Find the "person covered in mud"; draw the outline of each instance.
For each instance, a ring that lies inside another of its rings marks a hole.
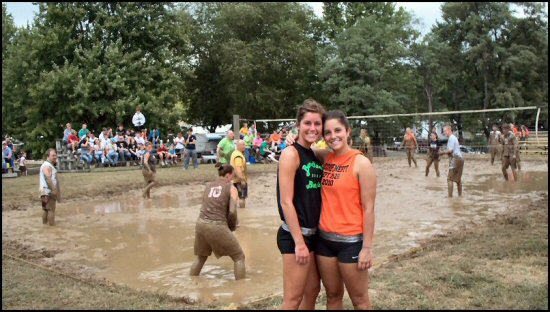
[[[369,159],[358,150],[352,148],[350,144],[351,130],[348,119],[342,111],[336,110],[327,112],[323,132],[325,140],[332,150],[326,157],[324,163],[321,193],[322,197],[322,206],[319,225],[319,238],[316,250],[317,266],[327,294],[327,310],[343,310],[343,303],[344,285],[347,290],[355,309],[373,309],[368,294],[368,270],[373,264],[373,249],[375,218],[374,207],[377,183],[376,173]]]
[[[498,125],[497,124],[493,124],[492,129],[489,136],[489,147],[491,156],[490,157],[492,166],[494,163],[495,158],[499,158],[502,151],[500,150],[502,149],[501,142],[501,133],[498,129]]]
[[[39,173],[39,183],[41,202],[43,212],[42,213],[42,224],[48,224],[51,226],[55,225],[55,216],[56,202],[60,202],[61,198],[60,187],[57,170],[55,167],[57,163],[57,151],[53,148],[49,148],[46,153],[47,160],[41,165]]]
[[[150,189],[158,184],[158,182],[156,179],[156,161],[155,157],[152,152],[152,142],[147,142],[145,145],[146,152],[143,156],[143,165],[142,172],[144,179],[147,184],[142,194],[144,198],[150,198]]]
[[[407,160],[410,168],[411,166],[411,159],[414,164],[415,164],[415,168],[417,168],[417,163],[414,154],[417,148],[418,148],[418,144],[415,136],[413,132],[410,128],[407,127],[406,130],[401,147],[404,146],[406,147]]]
[[[440,154],[445,154],[449,155],[450,160],[449,165],[449,170],[447,179],[448,189],[448,197],[452,197],[454,187],[453,183],[456,182],[457,188],[458,196],[462,196],[462,184],[461,180],[463,169],[464,163],[464,159],[461,152],[458,140],[454,134],[450,125],[446,125],[444,128],[444,133],[448,138],[447,147],[447,151],[441,151]]]
[[[315,258],[315,251],[317,240],[317,230],[321,209],[321,195],[322,163],[310,147],[321,137],[325,111],[324,107],[313,99],[306,99],[302,105],[298,108],[297,117],[298,137],[296,142],[282,151],[279,161],[277,175],[277,201],[280,218],[283,222],[277,233],[277,245],[282,255],[283,261],[283,298],[282,309],[314,309],[316,300],[320,290],[320,281]],[[287,139],[292,139],[293,135],[288,135]]]
[[[244,154],[246,147],[245,140],[238,140],[237,142],[235,151],[231,154],[230,163],[235,170],[233,181],[234,186],[238,189],[239,205],[240,208],[245,208],[245,203],[247,196],[248,187],[247,168],[246,162]]]
[[[237,239],[233,233],[238,226],[237,211],[238,193],[237,189],[233,186],[232,181],[234,174],[234,169],[231,165],[225,164],[217,163],[218,179],[207,184],[203,193],[202,205],[199,217],[196,223],[195,232],[194,253],[196,258],[190,269],[190,275],[195,277],[199,275],[207,259],[213,252],[216,257],[229,256],[234,262],[234,275],[236,280],[244,278],[246,274],[245,263],[245,255]]]
[[[441,144],[437,138],[437,134],[433,132],[430,135],[430,143],[429,143],[427,155],[426,160],[427,161],[426,166],[426,171],[425,176],[428,176],[429,172],[429,168],[433,162],[434,166],[436,172],[436,176],[440,178],[439,163],[439,152],[441,145]]]
[[[501,159],[502,163],[502,172],[504,177],[507,182],[508,180],[508,167],[511,167],[513,177],[515,182],[517,179],[517,157],[519,148],[517,138],[511,130],[510,124],[504,123],[502,127],[503,134],[501,138],[502,148],[502,155]]]
[[[366,128],[361,128],[360,137],[360,148],[359,150],[369,159],[372,164],[373,161],[373,149],[370,136],[369,136]]]

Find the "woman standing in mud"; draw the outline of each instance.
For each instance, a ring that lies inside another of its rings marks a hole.
[[[375,171],[369,160],[358,150],[350,148],[349,141],[351,134],[351,129],[345,114],[337,109],[327,113],[323,131],[325,140],[333,151],[326,156],[322,181],[322,206],[319,227],[319,238],[316,250],[317,263],[323,284],[326,290],[327,300],[327,310],[343,310],[343,303],[344,285],[347,290],[355,309],[373,309],[368,294],[368,270],[372,265],[373,257],[372,253],[375,219],[374,208],[377,180]]]
[[[144,155],[143,162],[143,167],[142,172],[145,181],[147,185],[143,191],[143,198],[150,198],[150,192],[151,188],[157,185],[158,183],[156,179],[156,160],[152,152],[152,143],[147,141],[146,146],[146,151]]]
[[[194,252],[196,259],[192,265],[190,271],[191,276],[198,276],[207,259],[213,252],[217,258],[224,256],[230,256],[234,262],[234,275],[236,280],[244,278],[246,274],[245,263],[245,255],[236,237],[231,232],[237,228],[237,214],[238,192],[231,182],[234,176],[234,169],[231,165],[218,163],[217,166],[219,178],[215,181],[211,182],[205,186],[200,214],[196,224],[195,235]]]
[[[314,254],[317,237],[317,228],[321,211],[321,190],[322,168],[321,163],[310,147],[321,137],[325,111],[322,105],[312,99],[307,99],[299,109],[297,114],[298,136],[295,144],[283,150],[279,160],[277,175],[277,198],[279,214],[283,224],[279,229],[277,235],[277,245],[283,257],[283,309],[314,309],[317,296],[320,290],[320,281]]]

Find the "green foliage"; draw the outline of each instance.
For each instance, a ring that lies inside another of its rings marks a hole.
[[[189,42],[185,32],[188,28],[187,21],[178,17],[169,3],[41,3],[34,27],[30,30],[21,32],[20,39],[13,45],[14,53],[6,72],[6,89],[11,90],[4,100],[3,112],[10,112],[3,115],[3,130],[13,134],[23,140],[40,154],[62,135],[63,127],[66,122],[73,122],[76,128],[85,121],[91,130],[98,131],[105,126],[116,127],[120,122],[129,127],[136,106],[140,104],[147,119],[147,127],[167,127],[183,117],[172,115],[177,103],[182,101],[184,88],[183,80],[189,73],[188,59],[190,52]]]
[[[60,137],[65,122],[73,122],[76,128],[84,121],[93,130],[122,123],[129,127],[136,106],[141,105],[149,127],[175,128],[178,121],[207,126],[212,130],[218,125],[231,123],[233,113],[246,118],[287,118],[295,115],[295,107],[311,96],[330,108],[340,108],[350,115],[363,115],[534,106],[542,107],[541,119],[547,128],[548,110],[548,25],[543,3],[455,2],[441,4],[442,18],[422,40],[414,27],[416,18],[391,2],[325,2],[322,18],[317,17],[307,5],[299,3],[240,2],[236,3],[153,3],[99,2],[71,3],[39,3],[39,11],[31,27],[17,28],[3,3],[3,20],[2,131],[26,142],[26,147],[41,153]],[[489,116],[459,115],[451,117],[460,129],[467,128],[474,133],[485,129],[494,122],[509,121],[534,125],[533,113],[506,112]],[[413,118],[396,118],[393,136],[400,135],[401,127],[412,126]],[[377,120],[370,120],[371,136],[376,137]],[[514,14],[513,8],[522,11],[523,15]]]

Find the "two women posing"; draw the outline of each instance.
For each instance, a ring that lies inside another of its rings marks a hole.
[[[308,98],[298,110],[297,118],[298,136],[295,143],[283,151],[280,158],[277,179],[277,194],[279,213],[283,224],[279,229],[277,235],[277,245],[283,257],[283,309],[314,309],[317,296],[320,290],[320,279],[326,290],[328,309],[343,309],[344,285],[347,290],[355,309],[372,309],[368,294],[368,270],[372,265],[372,251],[374,228],[374,206],[376,190],[376,175],[373,167],[368,159],[349,145],[351,132],[348,120],[342,112],[337,110],[326,113],[322,105]],[[323,135],[331,150],[314,150],[310,147]]]

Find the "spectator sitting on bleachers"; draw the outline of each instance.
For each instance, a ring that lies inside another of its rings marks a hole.
[[[109,138],[105,140],[104,152],[105,158],[105,163],[106,163],[111,166],[115,166],[118,164],[118,160],[119,156],[117,152],[117,148],[116,144],[114,144],[111,138]]]
[[[100,141],[97,137],[92,144],[94,150],[93,157],[95,158],[96,166],[96,167],[100,165],[98,164],[103,164],[105,163],[105,159],[103,145],[102,141]]]
[[[87,130],[87,124],[85,123],[83,123],[81,128],[78,133],[78,138],[81,139],[85,136],[87,136],[90,132],[88,128]]]
[[[71,151],[73,156],[74,154],[74,158],[77,158],[76,152],[78,148],[78,143],[79,145],[80,140],[76,134],[76,130],[72,129],[71,133],[68,138],[68,141],[67,148],[70,153]]]
[[[89,164],[88,165],[92,163],[93,157],[90,152],[91,152],[91,148],[88,135],[86,135],[80,140],[79,145],[80,149],[80,160],[85,162]]]
[[[159,158],[159,162],[162,167],[166,166],[167,164],[167,162],[171,162],[171,157],[172,157],[167,147],[166,148],[166,144],[161,144],[157,150],[157,154]]]
[[[130,136],[128,136],[127,139],[128,150],[131,156],[130,156],[133,161],[133,164],[139,164],[138,160],[139,158],[137,152],[138,154],[138,148],[135,140],[134,137]]]
[[[176,165],[177,165],[177,157],[174,145],[172,143],[169,148],[169,152],[171,161],[171,164]]]
[[[63,144],[66,146],[68,143],[68,138],[69,136],[72,132],[72,128],[70,123],[67,123],[63,133]]]
[[[117,134],[116,141],[117,148],[118,150],[119,158],[124,164],[131,159],[131,154],[129,151],[125,136],[124,136],[123,132],[119,132],[121,133]]]
[[[152,142],[154,148],[158,148],[160,144],[160,131],[157,127],[153,127],[153,128],[150,132],[148,138],[149,141]]]
[[[136,132],[135,135],[135,139],[136,143],[138,146],[145,145],[145,140],[142,136],[141,132]]]

